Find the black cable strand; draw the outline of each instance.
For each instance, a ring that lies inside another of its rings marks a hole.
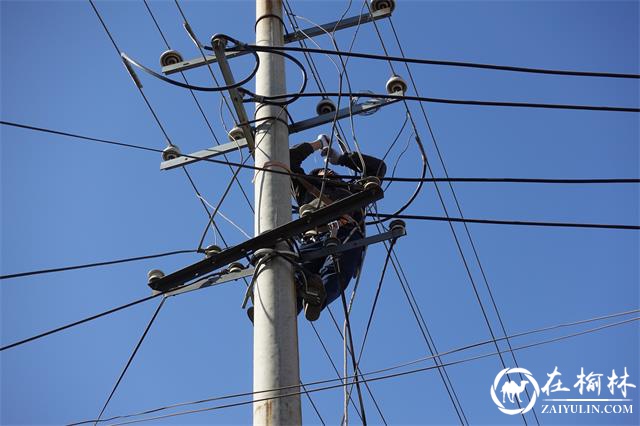
[[[400,95],[382,94],[363,92],[356,92],[354,93],[342,93],[341,96],[387,99],[392,99],[433,103],[464,105],[527,108],[553,109],[574,110],[602,111],[607,112],[631,112],[636,113],[640,112],[640,108],[628,107],[597,106],[589,105],[561,104],[531,103],[525,102],[487,101],[467,100],[436,98],[407,95]],[[271,97],[277,99],[291,96],[302,97],[315,97],[338,96],[338,92],[307,92],[309,93],[288,94],[284,94]]]
[[[604,224],[582,223],[552,222],[530,221],[492,220],[494,219],[481,219],[459,218],[422,215],[412,215],[406,214],[396,215],[380,213],[374,214],[367,214],[367,216],[374,217],[380,217],[392,219],[396,218],[401,219],[419,220],[470,223],[495,224],[502,225],[527,226],[561,227],[582,228],[612,229],[627,230],[640,230],[640,226],[636,225]]]
[[[300,384],[303,390],[303,392],[308,399],[320,421],[323,426],[327,425],[326,424],[318,409],[311,396],[304,383],[300,381]]]
[[[467,223],[463,223],[464,228],[472,248],[475,258],[480,270],[493,307],[495,311],[504,336],[507,336],[506,329],[499,310],[496,303],[490,286],[473,239],[469,229]],[[428,128],[441,165],[447,179],[449,176],[445,163],[433,130],[427,116],[424,104],[420,103],[419,105]],[[406,57],[405,53],[392,20],[389,16],[389,23],[402,57]],[[452,194],[460,217],[464,217],[457,195],[451,182],[447,182]],[[416,95],[419,95],[419,91],[409,64],[405,62],[405,66]],[[536,411],[533,408],[532,412],[537,424],[540,424]],[[515,354],[511,351],[511,356],[516,366],[519,367]],[[525,389],[526,396],[531,401],[531,397],[529,391]],[[511,343],[507,338],[507,346],[511,349]],[[526,425],[527,423],[523,412],[522,417]],[[525,378],[520,374],[521,380]],[[518,407],[521,407],[518,400]]]
[[[313,322],[309,322],[320,343],[326,356],[330,362],[338,378],[342,378],[341,377],[340,373],[331,356],[325,344]],[[362,421],[362,417],[358,408],[355,403],[351,397],[349,397],[349,401]]]
[[[375,406],[382,421],[385,426],[388,424],[374,395],[370,387],[367,382],[364,382],[364,385]],[[329,314],[332,321],[341,340],[345,340],[347,336],[344,336],[336,319],[332,311],[330,306],[327,306],[326,309]],[[347,351],[351,355],[354,349],[347,344],[346,347]],[[363,374],[359,367],[356,372],[362,376]],[[363,418],[360,416],[361,420]],[[360,415],[358,411],[356,410],[358,413]]]
[[[352,334],[345,294],[343,290],[340,293],[345,317],[346,329],[346,334],[348,335],[349,345],[352,349],[349,353],[350,353],[353,366],[354,378],[358,396],[362,417],[363,426],[367,425],[364,405],[358,372],[358,363],[355,357],[355,347],[353,343]],[[331,255],[332,261],[340,281],[340,285],[342,289],[346,287],[342,281],[339,263],[337,260],[335,255]]]
[[[0,352],[8,349],[22,345],[41,338],[76,326],[99,318],[147,301],[162,295],[159,293],[154,295],[143,298],[109,310],[83,319],[45,332],[20,341],[1,347],[0,348]]]
[[[181,254],[196,253],[198,250],[179,250],[157,254],[128,258],[109,261],[100,262],[62,267],[39,270],[9,274],[0,276],[0,280],[36,275],[82,269],[131,262]]]
[[[376,291],[370,314],[365,328],[365,332],[363,338],[357,360],[355,363],[354,374],[359,371],[359,367],[363,354],[369,331],[379,296],[383,281],[384,281],[385,274],[388,264],[389,257],[391,250],[388,250],[387,255],[385,259],[383,267]],[[353,388],[351,387],[348,392],[348,398],[351,398],[351,393]],[[391,248],[395,244],[396,240],[394,239],[391,244]],[[349,310],[345,309],[345,315],[348,315],[348,311]],[[346,300],[344,305],[346,306]],[[358,384],[357,380],[355,384]],[[341,293],[344,294],[344,291]]]
[[[384,246],[393,256],[390,260],[395,273],[401,286],[425,342],[428,350],[432,356],[435,364],[442,364],[441,358],[433,355],[438,353],[437,347],[419,307],[407,278],[393,246],[388,247],[387,242],[383,242]],[[442,367],[437,369],[458,418],[461,424],[470,424],[467,418],[457,393],[453,385],[446,368]],[[376,227],[380,233],[380,228],[385,229],[383,224],[376,224]],[[398,270],[402,272],[401,276]]]
[[[640,79],[640,74],[581,71],[547,69],[490,64],[454,61],[434,60],[383,55],[370,54],[358,52],[333,50],[314,48],[286,46],[270,46],[272,47],[250,45],[246,47],[273,50],[299,52],[310,54],[311,53],[368,59],[388,61],[394,62],[446,66],[487,69],[514,72],[558,75],[571,76],[594,77],[625,79]]]
[[[392,253],[391,263],[413,314],[428,349],[436,366],[443,363],[442,359],[438,355],[438,350],[417,302],[396,253],[392,246],[389,251]],[[443,365],[438,371],[454,409],[459,419],[461,424],[470,424],[467,418],[461,403],[446,369]],[[386,241],[383,246],[387,246]],[[402,272],[402,277],[398,271]]]
[[[583,179],[557,179],[535,178],[464,178],[466,177],[454,178],[449,177],[441,178],[424,178],[398,177],[386,177],[380,179],[381,181],[392,182],[416,182],[420,181],[429,182],[449,182],[472,183],[527,183],[550,184],[617,184],[640,183],[640,179],[632,178],[621,178]]]
[[[474,278],[471,272],[453,224],[449,221],[449,226],[455,241],[457,248],[473,289],[475,295],[488,328],[498,353],[501,364],[505,369],[505,363],[503,358],[495,341],[495,336],[477,289]],[[428,167],[431,177],[435,177],[432,167],[427,158],[422,145],[417,138],[419,147],[421,148],[423,155],[423,173],[422,177],[424,178],[424,165]],[[437,195],[444,212],[448,218],[449,215],[447,207],[438,185],[434,183]],[[419,103],[426,121],[427,127],[433,142],[436,143],[435,135],[424,110],[424,105]],[[377,23],[373,21],[374,27],[384,52],[388,56],[388,52]],[[418,133],[417,127],[410,112],[407,100],[402,100],[410,117],[416,136]],[[450,378],[443,367],[441,375],[447,387],[447,382],[443,377]],[[387,61],[393,74],[397,74],[391,61]],[[456,400],[461,412],[463,412],[462,406],[456,394]],[[411,78],[412,76],[408,64],[404,64]],[[416,84],[412,78],[412,81],[414,89],[418,95]],[[403,51],[398,39],[396,38],[402,54],[404,55]],[[371,9],[366,1],[364,2],[371,13]],[[525,425],[527,425],[526,418],[522,415]],[[453,389],[452,384],[449,379],[448,385]],[[520,407],[520,401],[517,406]]]
[[[430,181],[441,181],[445,182],[449,180],[471,182],[516,182],[525,181],[528,183],[637,183],[639,179],[594,179],[580,180],[558,179],[524,179],[502,178],[434,178],[430,179],[424,179],[425,182]],[[162,153],[162,150],[130,144],[85,136],[81,135],[4,121],[0,121],[0,124],[37,131],[65,136],[90,141],[158,153]],[[262,168],[234,162],[229,162],[209,158],[201,160],[218,164],[228,164],[260,171],[284,174],[295,177],[301,176],[311,177],[274,169]],[[415,216],[416,219],[433,220],[442,220],[461,221],[465,220],[469,222],[502,224],[527,225],[536,222],[521,222],[511,223],[511,221],[491,221],[472,219],[447,218],[432,216]],[[625,229],[638,229],[638,226],[624,225],[593,225],[587,224],[586,227],[618,228]],[[540,225],[547,224],[546,226],[572,226],[583,227],[584,224],[550,224],[541,221]],[[415,215],[398,215],[394,217],[412,219]],[[395,182],[409,179],[411,181],[416,178],[394,178]],[[383,217],[387,217],[392,216],[387,214],[379,214]],[[195,157],[185,156],[189,158],[197,158]]]
[[[126,364],[107,399],[98,416],[94,424],[97,425],[106,409],[110,401],[114,395],[123,378],[137,353],[146,336],[154,322],[158,314],[166,301],[166,297],[163,297],[146,327],[142,335],[137,343]]]
[[[152,107],[146,96],[140,87],[136,84],[137,89],[143,98],[148,108],[152,114],[155,120],[165,137],[167,142],[170,146],[174,146],[172,142],[159,119],[155,111]],[[93,1],[94,0],[89,0],[90,5],[91,5],[103,28],[108,36],[118,55],[121,55],[121,51],[115,41],[105,22],[100,14]]]
[[[529,183],[552,184],[621,184],[640,183],[640,179],[633,178],[561,179],[531,178],[482,178],[474,177],[434,178],[406,177],[384,177],[379,180],[386,182],[449,182],[472,183]],[[162,150],[143,146],[119,142],[39,127],[6,121],[0,121],[0,124],[29,130],[58,135],[117,146],[158,153],[162,153]],[[305,177],[309,179],[322,179],[317,177],[293,173],[277,169],[263,168],[230,161],[217,160],[210,158],[200,159],[197,157],[183,154],[182,156],[187,158],[198,159],[201,161],[224,165],[229,165],[264,172],[288,175],[292,177]],[[346,179],[350,179],[354,176],[344,175],[336,175],[335,178]]]
[[[256,31],[258,23],[262,20],[268,18],[274,18],[280,22],[285,32],[286,32],[286,26],[282,18],[279,16],[275,14],[265,14],[256,19],[256,20],[254,24],[254,32]]]

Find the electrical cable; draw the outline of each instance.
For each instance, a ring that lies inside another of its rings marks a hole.
[[[477,177],[430,178],[408,177],[385,177],[380,179],[381,181],[396,182],[450,182],[473,183],[529,183],[552,184],[619,184],[640,183],[640,179],[632,178],[563,179],[529,178],[505,178],[497,177],[493,178]],[[157,153],[162,153],[162,150],[148,147],[92,137],[34,126],[0,120],[0,124],[35,131],[59,135],[94,142],[134,149]],[[259,171],[287,175],[294,177],[305,177],[309,179],[319,179],[321,178],[306,175],[293,173],[277,169],[265,168],[229,161],[217,160],[210,158],[201,159],[192,155],[182,154],[183,157],[197,159],[201,161],[224,165],[229,165]],[[352,178],[352,176],[344,175],[336,175],[335,177],[342,179]]]
[[[463,223],[466,234],[469,240],[482,275],[484,282],[504,335],[506,338],[507,334],[505,326],[496,303],[477,251],[476,247],[467,224]],[[492,326],[489,322],[482,302],[477,291],[475,282],[468,267],[465,255],[460,246],[455,228],[449,223],[461,256],[470,279],[474,291],[492,337],[495,338]],[[447,178],[449,175],[433,129],[426,113],[425,107],[423,103],[418,103],[428,129],[441,165]],[[405,53],[392,20],[390,16],[388,20],[394,37],[402,57],[406,57]],[[460,217],[464,218],[462,210],[455,191],[451,182],[447,182],[453,197]],[[420,95],[417,85],[410,67],[408,63],[404,63],[407,72],[416,95]],[[450,217],[437,184],[433,182],[443,207],[446,216]],[[516,366],[519,366],[515,353],[511,350],[510,354]],[[535,419],[536,423],[540,424],[535,408],[531,411]],[[425,322],[419,307],[416,302],[416,306],[421,319]],[[531,396],[525,388],[526,397],[531,401]],[[526,426],[527,420],[522,412],[522,418]],[[502,355],[500,357],[503,367],[506,368]],[[507,341],[508,348],[512,349],[511,344],[508,338]],[[401,266],[398,261],[403,276],[407,279]],[[520,400],[516,404],[521,408]],[[408,285],[412,298],[413,293]],[[522,374],[520,374],[521,381],[523,379]],[[499,349],[496,343],[496,349]]]
[[[258,54],[254,51],[254,57],[256,58],[256,62],[252,71],[247,77],[231,85],[209,87],[211,86],[201,86],[185,83],[166,77],[143,65],[130,57],[126,53],[121,53],[121,57],[130,64],[142,70],[148,74],[172,85],[196,91],[211,92],[220,92],[235,88],[238,89],[243,85],[249,82],[254,77],[258,70],[260,63]]]
[[[504,225],[527,226],[565,227],[582,228],[616,229],[625,230],[640,230],[640,226],[636,225],[603,224],[583,223],[550,222],[530,221],[518,221],[504,220],[482,219],[458,218],[437,216],[417,215],[412,215],[406,214],[396,215],[380,213],[381,214],[367,214],[367,216],[374,217],[380,217],[392,219],[394,218],[403,219],[452,222],[492,224]]]
[[[303,394],[307,397],[311,405],[323,426],[327,426],[324,420],[312,398],[305,385],[301,380],[300,384],[303,390]]]
[[[404,271],[393,246],[388,245],[385,240],[382,245],[394,256],[390,259],[394,271],[397,277],[417,324],[429,352],[431,354],[436,365],[442,364],[441,358],[433,355],[438,354],[438,350],[424,318],[419,305],[414,295],[409,282],[404,273]],[[445,367],[439,367],[438,372],[460,423],[461,424],[469,424],[467,417],[447,371]],[[378,232],[386,231],[384,224],[375,224]],[[402,274],[399,273],[399,269]]]
[[[354,359],[354,375],[357,375],[357,371],[359,371],[359,366],[364,352],[364,348],[366,343],[373,317],[377,304],[388,263],[393,246],[397,240],[393,239],[391,243],[391,248],[387,252],[378,284],[367,323],[360,348],[357,360]],[[346,306],[346,300],[344,304],[345,312],[345,316],[348,316],[349,312]],[[348,393],[348,399],[350,397],[353,387],[350,387]],[[342,293],[344,300],[344,290]],[[353,343],[351,343],[351,347],[353,347]],[[358,383],[356,378],[356,380],[356,386]]]
[[[465,177],[455,178],[448,177],[440,178],[427,178],[423,179],[419,178],[401,177],[387,177],[379,179],[384,182],[415,182],[419,181],[430,182],[450,182],[473,183],[527,183],[550,184],[617,184],[640,183],[640,179],[632,178],[611,178],[593,179],[589,178],[585,179],[558,179],[536,178],[463,178]]]
[[[295,388],[297,386],[289,386],[287,387],[257,392],[247,392],[174,404],[154,409],[127,415],[122,415],[100,420],[104,422],[134,417],[175,408],[220,400],[256,395],[256,394]],[[640,312],[640,309],[635,309],[603,315],[590,318],[547,326],[522,332],[503,338],[498,338],[499,341],[509,338],[523,337],[529,335],[536,334],[548,331],[580,325],[633,314]],[[433,358],[460,352],[493,343],[492,339],[460,347],[431,356],[421,358],[389,367],[365,373],[359,373],[363,376],[378,374],[421,363],[433,359]],[[350,377],[339,377],[341,378],[305,383],[308,386],[335,382],[338,381],[344,381]],[[603,327],[605,328],[626,323],[626,320],[616,323],[612,323]],[[75,423],[71,425],[77,425],[94,422],[94,419]],[[598,330],[602,328],[590,329],[593,330]],[[579,333],[584,334],[589,330]],[[634,318],[631,320],[636,320],[639,318]]]
[[[97,425],[105,411],[108,405],[115,393],[123,378],[136,355],[139,349],[155,320],[158,314],[166,301],[166,297],[163,297],[146,327],[142,335],[138,341],[123,370],[121,373],[100,412],[95,423]]]
[[[0,347],[0,352],[15,347],[22,345],[59,332],[108,315],[127,308],[147,301],[155,298],[161,295],[161,292],[126,304],[83,319],[39,334],[13,343],[2,347]]]
[[[345,295],[343,289],[340,293],[345,319],[346,329],[345,333],[350,345],[348,346],[352,348],[350,352],[353,368],[355,386],[357,390],[359,403],[362,416],[361,415],[363,426],[367,425],[365,413],[364,403],[363,401],[358,372],[358,362],[355,357],[355,347],[353,342],[351,325],[350,322],[348,309]],[[335,255],[331,254],[331,258],[338,277],[340,286],[344,289],[346,286],[343,282],[340,269],[340,265]]]
[[[416,137],[414,133],[412,133],[407,140],[406,144],[405,146],[396,159],[392,168],[392,172],[389,180],[386,185],[383,189],[384,192],[386,192],[394,180],[397,167],[398,166],[400,161],[406,152],[408,151],[410,142],[412,137]]]
[[[181,406],[200,404],[215,401],[256,395],[262,393],[291,389],[295,389],[298,385],[256,392],[248,392],[211,398],[185,403],[176,404],[134,414],[117,416],[99,421],[103,422],[135,417]],[[513,349],[515,351],[527,349],[568,339],[623,325],[640,320],[640,316],[629,319],[608,324],[574,333],[527,344],[519,346]],[[136,420],[119,424],[119,425],[159,419],[200,412],[251,404],[257,402],[300,395],[305,392],[295,392],[262,399],[256,399],[196,410],[174,413],[163,416]],[[360,379],[364,382],[372,382],[405,376],[434,369],[438,366],[429,366],[380,376]],[[442,366],[456,365],[495,356],[495,351],[446,363]],[[344,377],[339,379],[332,379],[308,383],[304,385],[310,386],[341,381],[350,377]],[[347,386],[343,382],[336,385],[328,386],[312,389],[307,392],[315,392]],[[400,368],[408,363],[397,366],[390,367],[363,374],[367,376]],[[69,426],[74,426],[94,422],[96,420],[87,420],[70,424]],[[411,363],[421,362],[432,357],[427,357]]]
[[[636,113],[640,112],[640,108],[630,107],[597,106],[589,105],[561,104],[497,101],[489,101],[467,100],[437,98],[407,95],[382,94],[363,92],[357,92],[353,93],[342,93],[343,96],[401,100],[434,103],[465,105],[528,108],[555,109],[574,110],[602,111],[609,112],[631,112]],[[338,92],[307,92],[309,93],[291,94],[284,94],[271,97],[277,99],[291,96],[304,97],[316,97],[337,96]],[[252,102],[255,100],[251,99],[243,102]]]
[[[85,264],[46,269],[23,272],[11,274],[3,275],[0,276],[0,280],[16,278],[28,276],[44,274],[89,268],[137,261],[182,254],[196,253],[198,250],[178,250],[169,252],[144,256],[140,256],[122,259]]]
[[[309,322],[322,347],[323,351],[333,368],[338,378],[342,378],[341,377],[340,373],[331,356],[325,344],[313,322]],[[348,398],[356,412],[362,421],[362,417],[359,411],[352,398]]]
[[[514,334],[507,337],[499,338],[496,340],[501,341],[507,338],[511,339],[553,330],[575,326],[629,315],[639,313],[640,309],[634,309],[580,320],[556,324],[526,331]],[[250,392],[240,393],[174,404],[133,414],[117,416],[111,418],[100,420],[103,422],[139,416],[169,409],[215,401],[255,395],[263,393],[296,388],[296,386],[288,386],[280,388],[255,392]],[[422,363],[431,360],[435,357],[440,357],[466,351],[478,347],[493,343],[493,340],[487,340],[460,347],[430,356],[420,358],[392,366],[365,373],[358,373],[362,376],[368,376],[396,370],[405,367]],[[519,349],[527,348],[558,341],[577,336],[586,334],[635,321],[640,319],[640,317],[636,317],[630,319],[608,324],[579,332],[522,346]],[[309,386],[343,381],[353,377],[348,376],[335,379],[330,379],[306,383]],[[94,422],[94,420],[89,420],[72,424],[75,425]]]
[[[597,77],[623,79],[640,79],[640,74],[626,73],[595,72],[587,71],[563,70],[547,69],[488,64],[467,62],[435,60],[412,58],[384,55],[370,54],[359,52],[319,49],[303,47],[283,46],[262,46],[248,45],[247,48],[252,48],[257,50],[268,51],[272,50],[322,54],[327,55],[334,55],[348,57],[406,63],[472,68],[487,69],[514,72],[559,75],[570,76]]]
[[[144,101],[151,113],[170,146],[174,146],[165,129],[155,111],[152,107],[149,101],[143,91],[140,84],[138,84],[137,77],[130,73],[132,78],[133,78],[137,88]],[[88,0],[91,6],[117,53],[121,56],[121,52],[114,38],[108,28],[106,24],[95,5],[93,0]],[[127,67],[128,71],[130,69]]]
[[[383,422],[386,426],[388,424],[374,395],[368,383],[366,382],[363,383],[377,410]],[[346,342],[346,336],[343,334],[333,313],[329,305],[325,307],[329,314],[332,321],[340,338],[344,342]],[[349,345],[345,345],[346,350],[350,357],[353,350]],[[362,376],[362,372],[358,366],[357,373]],[[347,383],[346,380],[350,377],[346,376],[345,380],[345,384]],[[348,311],[350,314],[350,309]],[[346,322],[345,327],[346,329]]]

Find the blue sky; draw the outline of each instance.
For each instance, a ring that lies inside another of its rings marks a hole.
[[[159,171],[160,155],[1,126],[2,274],[196,248],[207,217],[182,170]],[[87,1],[1,1],[1,120],[162,149],[167,143]],[[401,1],[392,17],[406,56],[546,68],[639,73],[639,2],[450,1]],[[508,334],[639,308],[638,231],[517,227],[471,224],[469,228]],[[450,177],[639,178],[639,114],[424,104]],[[171,404],[252,390],[252,327],[240,307],[245,285],[237,282],[168,299],[104,415],[128,414]],[[1,424],[61,424],[96,417],[159,301],[155,300],[1,353]],[[145,273],[153,267],[172,272],[202,258],[190,254],[119,265],[0,281],[2,346],[149,295]],[[395,248],[439,352],[490,339],[490,334],[447,223],[411,221]],[[458,183],[453,185],[465,216],[475,218],[633,224],[640,223],[638,185],[543,185]],[[422,96],[445,98],[638,107],[638,81],[525,74],[420,65],[411,68]],[[631,384],[640,382],[638,323],[633,323],[516,352],[518,363],[543,384],[556,365],[573,397],[580,396],[573,387],[581,370],[620,375],[626,366]],[[429,355],[396,275],[388,270],[361,365],[364,372],[393,366]],[[437,372],[428,371],[370,383],[388,424],[454,424],[458,421]],[[173,142],[187,153],[215,144],[189,93],[139,73],[146,94]],[[96,2],[120,49],[155,70],[164,44],[142,1]],[[522,424],[522,417],[502,414],[491,400],[489,389],[502,366],[497,355],[446,368],[467,417],[471,424]],[[216,32],[253,43],[254,2],[186,2],[180,3],[198,37],[205,42]],[[399,103],[368,117],[354,117],[353,130],[363,151],[381,157],[400,129],[406,113]],[[386,252],[377,244],[368,253],[352,317],[356,346],[361,341]],[[336,377],[309,323],[299,318],[301,379],[306,382]],[[173,1],[150,1],[150,6],[171,45],[189,59],[198,56]],[[390,71],[386,63],[352,58],[347,65],[353,89],[383,93]],[[542,415],[539,400],[535,408],[541,424],[638,424],[638,388],[628,390],[635,414],[601,415]],[[231,175],[226,166],[201,163],[188,168],[205,199],[215,205]],[[160,420],[174,424],[245,424],[251,421],[250,405]],[[293,12],[318,24],[337,20],[350,2],[292,2]],[[494,332],[503,335],[463,226],[454,225]],[[409,148],[398,164],[397,176],[418,176],[422,162],[407,129],[390,155],[391,166],[409,140]],[[312,397],[327,424],[339,423],[342,410],[342,389],[313,393]],[[253,217],[236,186],[220,210],[251,234]],[[426,184],[407,214],[444,215],[432,184]],[[316,326],[339,369],[342,364],[342,341],[325,313]],[[226,139],[218,94],[197,94],[219,139]],[[418,104],[409,105],[436,176],[444,176]],[[390,214],[413,193],[413,184],[393,183],[378,208]],[[365,23],[355,37],[354,51],[383,53],[373,26]],[[512,346],[520,346],[604,324],[600,322],[513,340]],[[337,72],[329,58],[314,56],[327,89],[337,91]],[[314,116],[316,99],[300,99],[289,108],[295,120]],[[229,245],[244,241],[244,235],[220,217],[217,222]],[[495,351],[493,344],[442,358],[452,362]],[[388,21],[378,23],[390,54],[399,54]],[[193,84],[212,85],[209,74],[202,69],[188,73]],[[232,63],[238,79],[253,64],[248,56]],[[327,126],[291,136],[291,144],[312,139]],[[287,68],[288,89],[298,88],[300,75],[294,66]],[[304,423],[320,423],[307,400],[303,398]],[[339,47],[347,48],[355,34],[353,29],[337,33]],[[381,422],[368,395],[365,408],[371,424]],[[252,198],[252,174],[244,170],[239,177]],[[455,212],[453,197],[443,184],[444,200],[450,212]],[[346,16],[359,14],[363,3],[354,1]],[[307,169],[321,165],[319,156],[305,162]],[[331,41],[324,36],[315,41],[328,49]],[[351,143],[351,123],[342,123]],[[205,243],[221,242],[210,232]],[[233,121],[225,110],[226,127]]]

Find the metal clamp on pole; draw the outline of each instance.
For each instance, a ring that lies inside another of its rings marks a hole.
[[[242,101],[242,96],[237,88],[233,87],[228,89],[231,100],[239,120],[239,125],[242,130],[248,147],[252,155],[255,147],[253,132],[249,124],[241,124],[250,122]],[[211,43],[224,79],[226,84],[230,87],[236,84],[231,70],[228,63],[225,50],[227,41],[219,36],[215,35],[211,38]]]

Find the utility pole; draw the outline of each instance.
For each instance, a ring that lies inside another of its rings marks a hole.
[[[277,256],[260,269],[254,288],[254,325],[253,386],[254,394],[253,425],[302,425],[300,395],[278,398],[282,394],[298,393],[300,380],[299,368],[296,297],[291,264]],[[290,178],[286,175],[274,173],[257,172],[255,183],[255,198],[256,214],[254,224],[256,235],[287,223],[291,220]],[[283,120],[258,121],[255,137],[255,166],[264,168],[266,162],[273,162],[266,167],[278,167],[274,161],[289,166],[289,150],[287,116],[282,107],[257,103],[256,108],[256,120],[265,117],[278,117]],[[284,44],[282,20],[282,0],[256,0],[256,45],[280,46]],[[260,53],[261,65],[256,76],[256,92],[261,95],[278,95],[286,93],[284,58],[276,54]],[[287,388],[281,391],[261,392],[269,389]],[[278,249],[289,250],[284,242]]]

